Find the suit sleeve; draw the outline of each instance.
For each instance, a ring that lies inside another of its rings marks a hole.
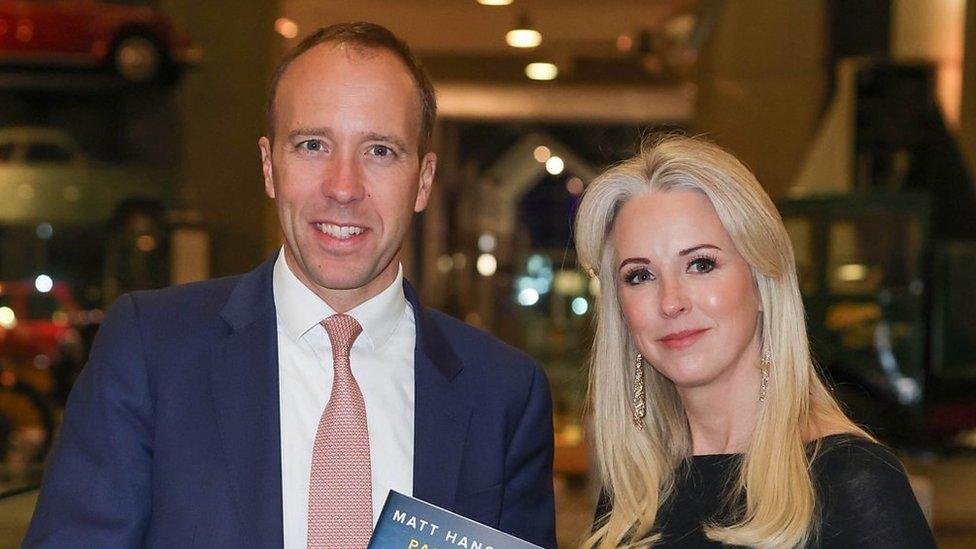
[[[524,410],[514,432],[506,458],[506,478],[500,522],[501,529],[528,541],[546,547],[556,547],[552,467],[553,459],[553,444],[552,403],[547,379],[539,366],[534,364],[532,382]]]
[[[118,547],[141,547],[151,510],[152,410],[150,385],[141,339],[137,307],[132,297],[127,295],[120,298],[109,312],[95,340],[89,361],[74,386],[66,408],[64,421],[48,463],[35,512],[23,543],[24,547]]]

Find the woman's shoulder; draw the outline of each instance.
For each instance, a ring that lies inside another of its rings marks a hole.
[[[813,479],[821,490],[829,489],[834,498],[853,499],[866,504],[869,500],[882,501],[897,495],[914,497],[904,467],[896,455],[883,445],[859,434],[841,433],[825,436],[813,442],[808,446],[811,456],[811,468]]]
[[[859,434],[851,433],[834,433],[808,443],[814,473],[826,474],[836,479],[840,477],[856,477],[860,476],[905,478],[905,471],[900,461],[893,452],[883,445]]]
[[[893,452],[884,446],[862,435],[845,433],[826,436],[810,443],[812,474],[818,493],[818,502],[821,512],[821,540],[828,546],[892,547],[934,547],[931,533],[909,483],[905,469]]]

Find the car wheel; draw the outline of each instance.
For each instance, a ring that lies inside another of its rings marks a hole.
[[[151,82],[160,78],[164,63],[163,53],[157,43],[144,35],[131,35],[122,38],[116,45],[113,52],[113,67],[116,73],[129,82],[141,84]]]

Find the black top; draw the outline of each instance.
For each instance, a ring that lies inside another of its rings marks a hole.
[[[820,438],[820,446],[812,465],[820,524],[807,547],[844,548],[923,549],[936,547],[932,534],[909,485],[905,471],[896,457],[883,446],[853,435],[839,434]],[[654,530],[663,533],[663,540],[654,548],[711,548],[724,546],[705,537],[701,524],[708,522],[730,524],[724,498],[740,455],[736,454],[694,456],[684,462],[676,476],[674,493],[659,511]],[[610,502],[602,495],[595,515],[602,518],[610,509]],[[807,449],[812,452],[815,446],[812,442]]]

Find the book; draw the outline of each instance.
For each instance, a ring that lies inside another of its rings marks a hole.
[[[519,549],[540,547],[452,512],[404,494],[390,490],[367,549]]]

